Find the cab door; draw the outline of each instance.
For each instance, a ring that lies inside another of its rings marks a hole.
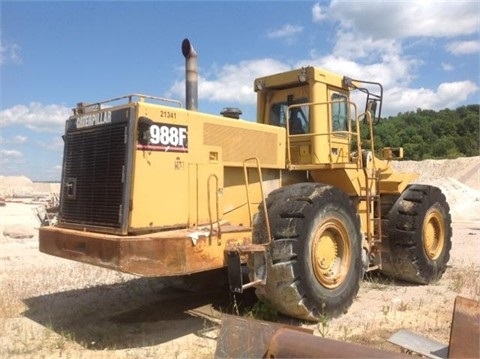
[[[330,149],[330,157],[332,163],[350,163],[351,135],[351,120],[350,122],[348,99],[346,95],[334,90],[329,90],[328,92],[330,104],[329,108],[330,130],[330,137],[329,135],[330,143],[329,145]]]

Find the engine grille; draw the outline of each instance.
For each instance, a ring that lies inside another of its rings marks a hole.
[[[252,157],[257,157],[263,165],[276,165],[278,141],[277,135],[256,130],[236,128],[230,126],[205,123],[204,128],[204,136],[203,140],[205,145],[218,146],[222,148],[223,154],[223,161],[233,163],[242,164],[245,159]]]
[[[120,228],[122,223],[122,206],[124,202],[123,196],[124,192],[126,152],[126,139],[127,123],[123,122],[80,129],[65,133],[65,142],[62,192],[60,205],[59,222],[64,224],[68,223],[85,225]]]

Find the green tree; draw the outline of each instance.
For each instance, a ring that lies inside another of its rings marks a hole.
[[[454,110],[450,109],[445,109],[438,111],[418,109],[414,112],[400,113],[396,116],[391,116],[381,120],[374,130],[376,148],[379,152],[382,147],[404,147],[405,159],[418,160],[432,158],[451,158],[480,155],[479,147],[480,131],[480,105],[474,105],[462,106]],[[362,125],[361,132],[362,144],[370,140],[368,136],[368,129],[367,125]]]

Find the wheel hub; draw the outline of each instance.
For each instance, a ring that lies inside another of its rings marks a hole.
[[[424,251],[427,257],[431,260],[436,260],[442,253],[445,241],[445,230],[443,218],[442,214],[437,209],[433,209],[426,213],[423,229],[423,241]]]
[[[335,262],[337,258],[338,252],[337,244],[333,238],[330,233],[325,233],[325,235],[321,237],[317,247],[317,249],[319,252],[317,258],[318,264],[321,270],[328,271],[332,267]]]
[[[342,283],[346,276],[350,263],[350,247],[346,230],[340,221],[336,219],[330,219],[320,227],[316,232],[312,247],[312,259],[314,274],[318,281],[324,286],[331,289],[338,287]]]

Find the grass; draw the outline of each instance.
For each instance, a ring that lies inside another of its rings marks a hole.
[[[382,314],[386,317],[391,311],[391,307],[388,305],[383,305],[381,310]]]
[[[410,309],[411,305],[408,302],[400,301],[399,306],[398,304],[397,310],[401,312],[404,312]]]
[[[69,357],[68,353],[86,350],[91,344],[83,340],[87,335],[80,338],[76,337],[77,329],[71,330],[77,325],[83,327],[85,331],[91,330],[95,331],[95,327],[84,321],[83,317],[102,314],[102,304],[107,306],[118,305],[131,299],[145,296],[145,294],[153,292],[156,288],[141,289],[134,285],[128,285],[129,280],[136,277],[47,256],[41,255],[31,242],[22,244],[18,251],[26,256],[8,255],[4,256],[0,255],[0,357]],[[82,288],[90,288],[100,286],[98,289],[83,291],[90,296],[86,306],[75,292]],[[108,335],[109,331],[101,329],[100,333]],[[112,347],[108,352],[113,353],[119,352]],[[58,313],[67,313],[66,317],[62,318]],[[29,307],[25,304],[33,301],[34,305]],[[77,355],[73,357],[91,357],[88,355]],[[114,333],[119,330],[112,326]],[[121,286],[126,287],[123,292]],[[103,339],[108,340],[103,334]],[[111,295],[110,299],[105,298]]]
[[[363,286],[370,290],[376,290],[383,291],[392,289],[395,289],[395,280],[393,279],[374,272],[367,272],[364,279],[362,283]]]
[[[467,297],[473,299],[480,300],[480,268],[472,264],[466,267],[451,268],[447,273],[449,281],[448,289],[456,293]]]
[[[329,317],[325,315],[321,315],[319,321],[316,326],[316,328],[321,337],[325,338],[330,336],[330,330],[329,321],[330,323]]]
[[[340,340],[344,341],[348,341],[349,339],[349,338],[353,332],[353,328],[347,325],[341,325],[340,327],[341,335]]]
[[[272,306],[270,302],[265,302],[258,300],[253,306],[250,311],[245,312],[245,316],[260,320],[276,322],[279,318],[279,314],[277,310]]]

